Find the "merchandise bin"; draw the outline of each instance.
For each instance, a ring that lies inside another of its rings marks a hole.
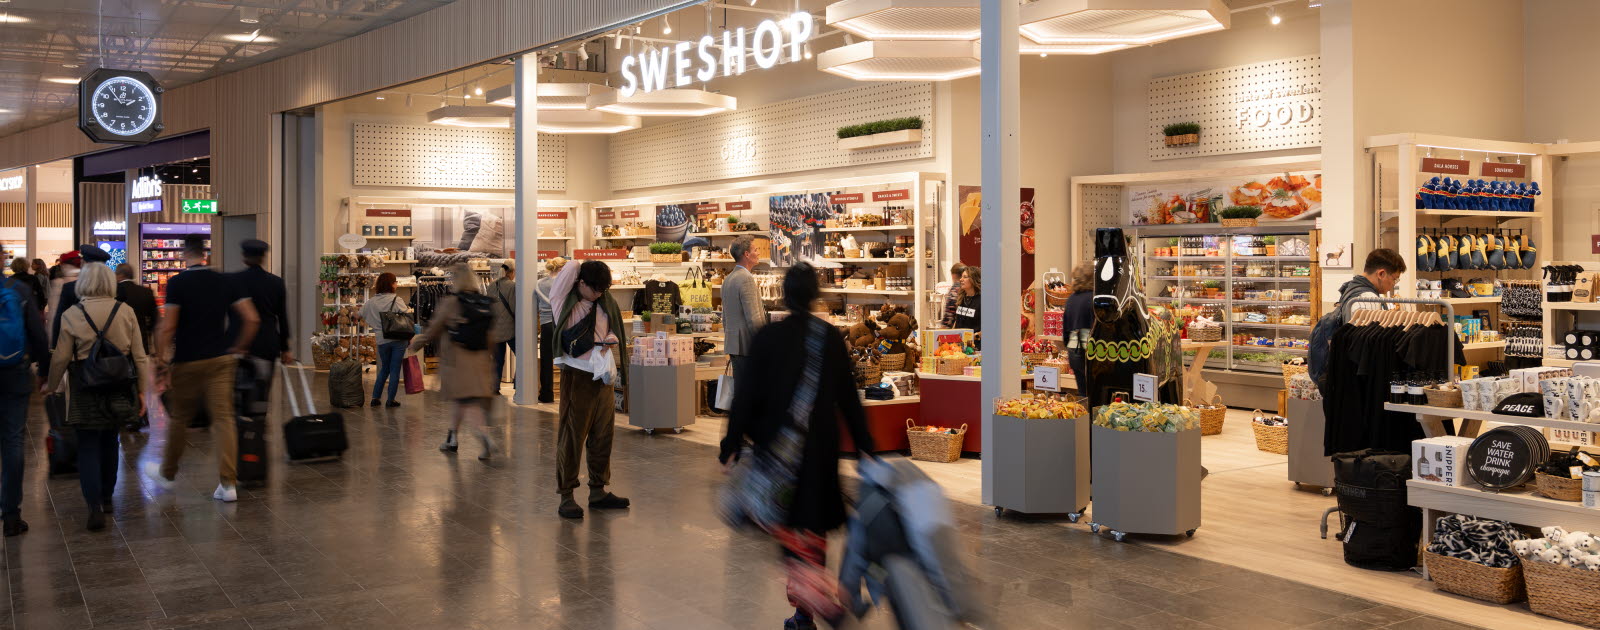
[[[1138,533],[1192,536],[1201,523],[1201,433],[1198,428],[1174,433],[1120,431],[1094,425],[1090,430],[1092,443],[1093,505],[1091,530],[1097,533],[1105,527],[1119,543],[1129,533]]]
[[[997,516],[1008,509],[1023,513],[1040,514],[1067,513],[1071,522],[1078,522],[1090,500],[1090,468],[1089,429],[1091,422],[1088,416],[1070,419],[1025,419],[1008,416],[990,415],[992,444],[988,453],[993,456],[994,493],[993,498]]]
[[[1321,487],[1324,495],[1331,495],[1334,484],[1333,466],[1330,458],[1324,454],[1323,440],[1325,421],[1321,400],[1304,400],[1290,397],[1287,401],[1287,417],[1289,421],[1288,479],[1298,485],[1302,484]]]
[[[629,425],[643,428],[646,434],[653,434],[656,429],[672,429],[675,433],[695,422],[696,399],[695,382],[695,365],[690,364],[671,366],[648,366],[628,365],[628,377],[627,402],[630,409]]]

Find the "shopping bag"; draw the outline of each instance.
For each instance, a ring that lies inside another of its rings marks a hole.
[[[679,286],[680,297],[683,305],[693,308],[712,309],[711,289],[702,272],[698,267],[691,267],[687,273],[686,281]]]
[[[412,354],[404,357],[402,363],[402,373],[404,386],[406,394],[418,394],[424,390],[423,375],[419,355]]]
[[[726,411],[730,410],[734,399],[734,376],[731,371],[732,367],[732,361],[730,360],[729,365],[724,374],[718,377],[716,385],[716,398],[714,406],[717,410]]]

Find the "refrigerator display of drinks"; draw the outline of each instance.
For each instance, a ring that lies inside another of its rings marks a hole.
[[[155,292],[158,305],[164,305],[167,281],[175,274],[184,270],[185,266],[182,259],[183,239],[190,234],[210,235],[211,227],[209,223],[146,223],[139,226],[140,238],[140,271],[143,284]],[[206,244],[208,253],[212,243],[207,237]]]

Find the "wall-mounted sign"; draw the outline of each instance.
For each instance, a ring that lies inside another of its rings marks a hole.
[[[337,237],[337,242],[340,247],[351,250],[360,249],[366,245],[366,239],[359,234],[347,233]]]
[[[193,199],[184,199],[182,202],[182,212],[186,213],[203,214],[217,214],[217,209],[218,205],[216,200]]]
[[[24,184],[24,175],[15,176],[0,178],[0,191],[18,190],[23,188]]]
[[[717,203],[703,203],[694,206],[695,212],[699,214],[715,213],[721,211],[721,204]]]
[[[600,210],[596,212],[596,220],[611,220],[615,218],[616,214],[614,210]]]
[[[636,209],[634,210],[625,210],[621,211],[621,218],[638,218],[640,215],[640,211]]]
[[[735,202],[728,202],[725,208],[729,211],[739,211],[750,210],[752,207],[752,202],[748,201],[739,201]]]
[[[586,260],[624,260],[628,258],[629,250],[623,249],[577,249],[574,253],[574,258]]]
[[[639,92],[647,93],[670,88],[680,88],[690,85],[692,81],[707,82],[720,75],[724,77],[739,75],[746,71],[747,52],[761,69],[770,69],[779,62],[787,46],[790,62],[800,62],[805,54],[803,46],[813,33],[813,17],[807,13],[796,13],[780,20],[768,19],[758,23],[748,41],[746,28],[723,30],[720,44],[708,33],[695,42],[679,42],[669,47],[654,48],[622,58],[620,69],[624,83],[619,94],[625,99]],[[690,59],[691,48],[694,50],[694,61]]]
[[[906,200],[910,198],[908,189],[898,189],[900,190],[878,191],[872,193],[872,201],[879,201]]]
[[[1591,235],[1591,248],[1593,254],[1600,254],[1600,234]]]
[[[537,250],[537,260],[543,261],[558,257],[560,256],[560,252],[556,250]]]
[[[92,235],[115,236],[126,235],[126,222],[120,221],[97,221],[92,226]]]
[[[129,213],[141,213],[160,212],[162,209],[162,200],[158,199],[135,201],[130,203]]]
[[[370,208],[366,210],[366,216],[371,217],[407,218],[411,217],[411,210],[407,209]]]
[[[833,194],[829,196],[829,202],[833,204],[845,204],[860,203],[864,201],[864,194],[860,193],[848,193],[844,194]]]
[[[566,216],[566,211],[539,211],[536,218],[541,219],[565,220]]]
[[[132,183],[130,199],[144,199],[159,198],[162,194],[162,184],[159,178],[155,178],[147,176],[140,176]]]
[[[212,226],[208,223],[141,223],[139,227],[141,234],[146,235],[195,234],[210,235]]]
[[[1421,161],[1419,171],[1452,175],[1470,175],[1470,162],[1466,160],[1459,160],[1425,157]]]
[[[1522,179],[1527,177],[1526,172],[1527,166],[1523,164],[1512,164],[1488,162],[1483,162],[1481,169],[1481,175],[1492,177],[1504,177]]]
[[[1147,154],[1154,160],[1322,146],[1321,57],[1312,55],[1151,79],[1148,85],[1149,112],[1147,134]],[[1174,123],[1198,123],[1201,128],[1198,143],[1176,146],[1166,146],[1163,126]]]

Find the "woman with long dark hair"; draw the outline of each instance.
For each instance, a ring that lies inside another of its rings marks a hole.
[[[811,314],[811,306],[820,293],[815,270],[804,261],[790,268],[784,277],[783,292],[789,315],[760,329],[753,339],[748,361],[735,380],[759,386],[737,387],[725,438],[721,442],[719,461],[730,468],[746,445],[794,467],[796,484],[785,522],[769,528],[782,547],[788,575],[787,597],[797,612],[784,623],[786,629],[815,629],[815,616],[837,622],[845,612],[837,597],[837,580],[826,571],[826,534],[845,523],[845,511],[838,473],[840,441],[838,418],[842,417],[860,454],[873,452],[845,341],[833,326]]]
[[[383,314],[390,312],[406,312],[410,310],[396,294],[397,278],[393,273],[385,272],[378,276],[375,289],[375,295],[364,304],[361,310],[361,317],[366,324],[377,336],[377,350],[378,370],[371,397],[370,406],[377,407],[380,403],[380,393],[387,382],[387,407],[399,407],[396,396],[402,377],[402,362],[410,339],[389,340],[383,335]]]

